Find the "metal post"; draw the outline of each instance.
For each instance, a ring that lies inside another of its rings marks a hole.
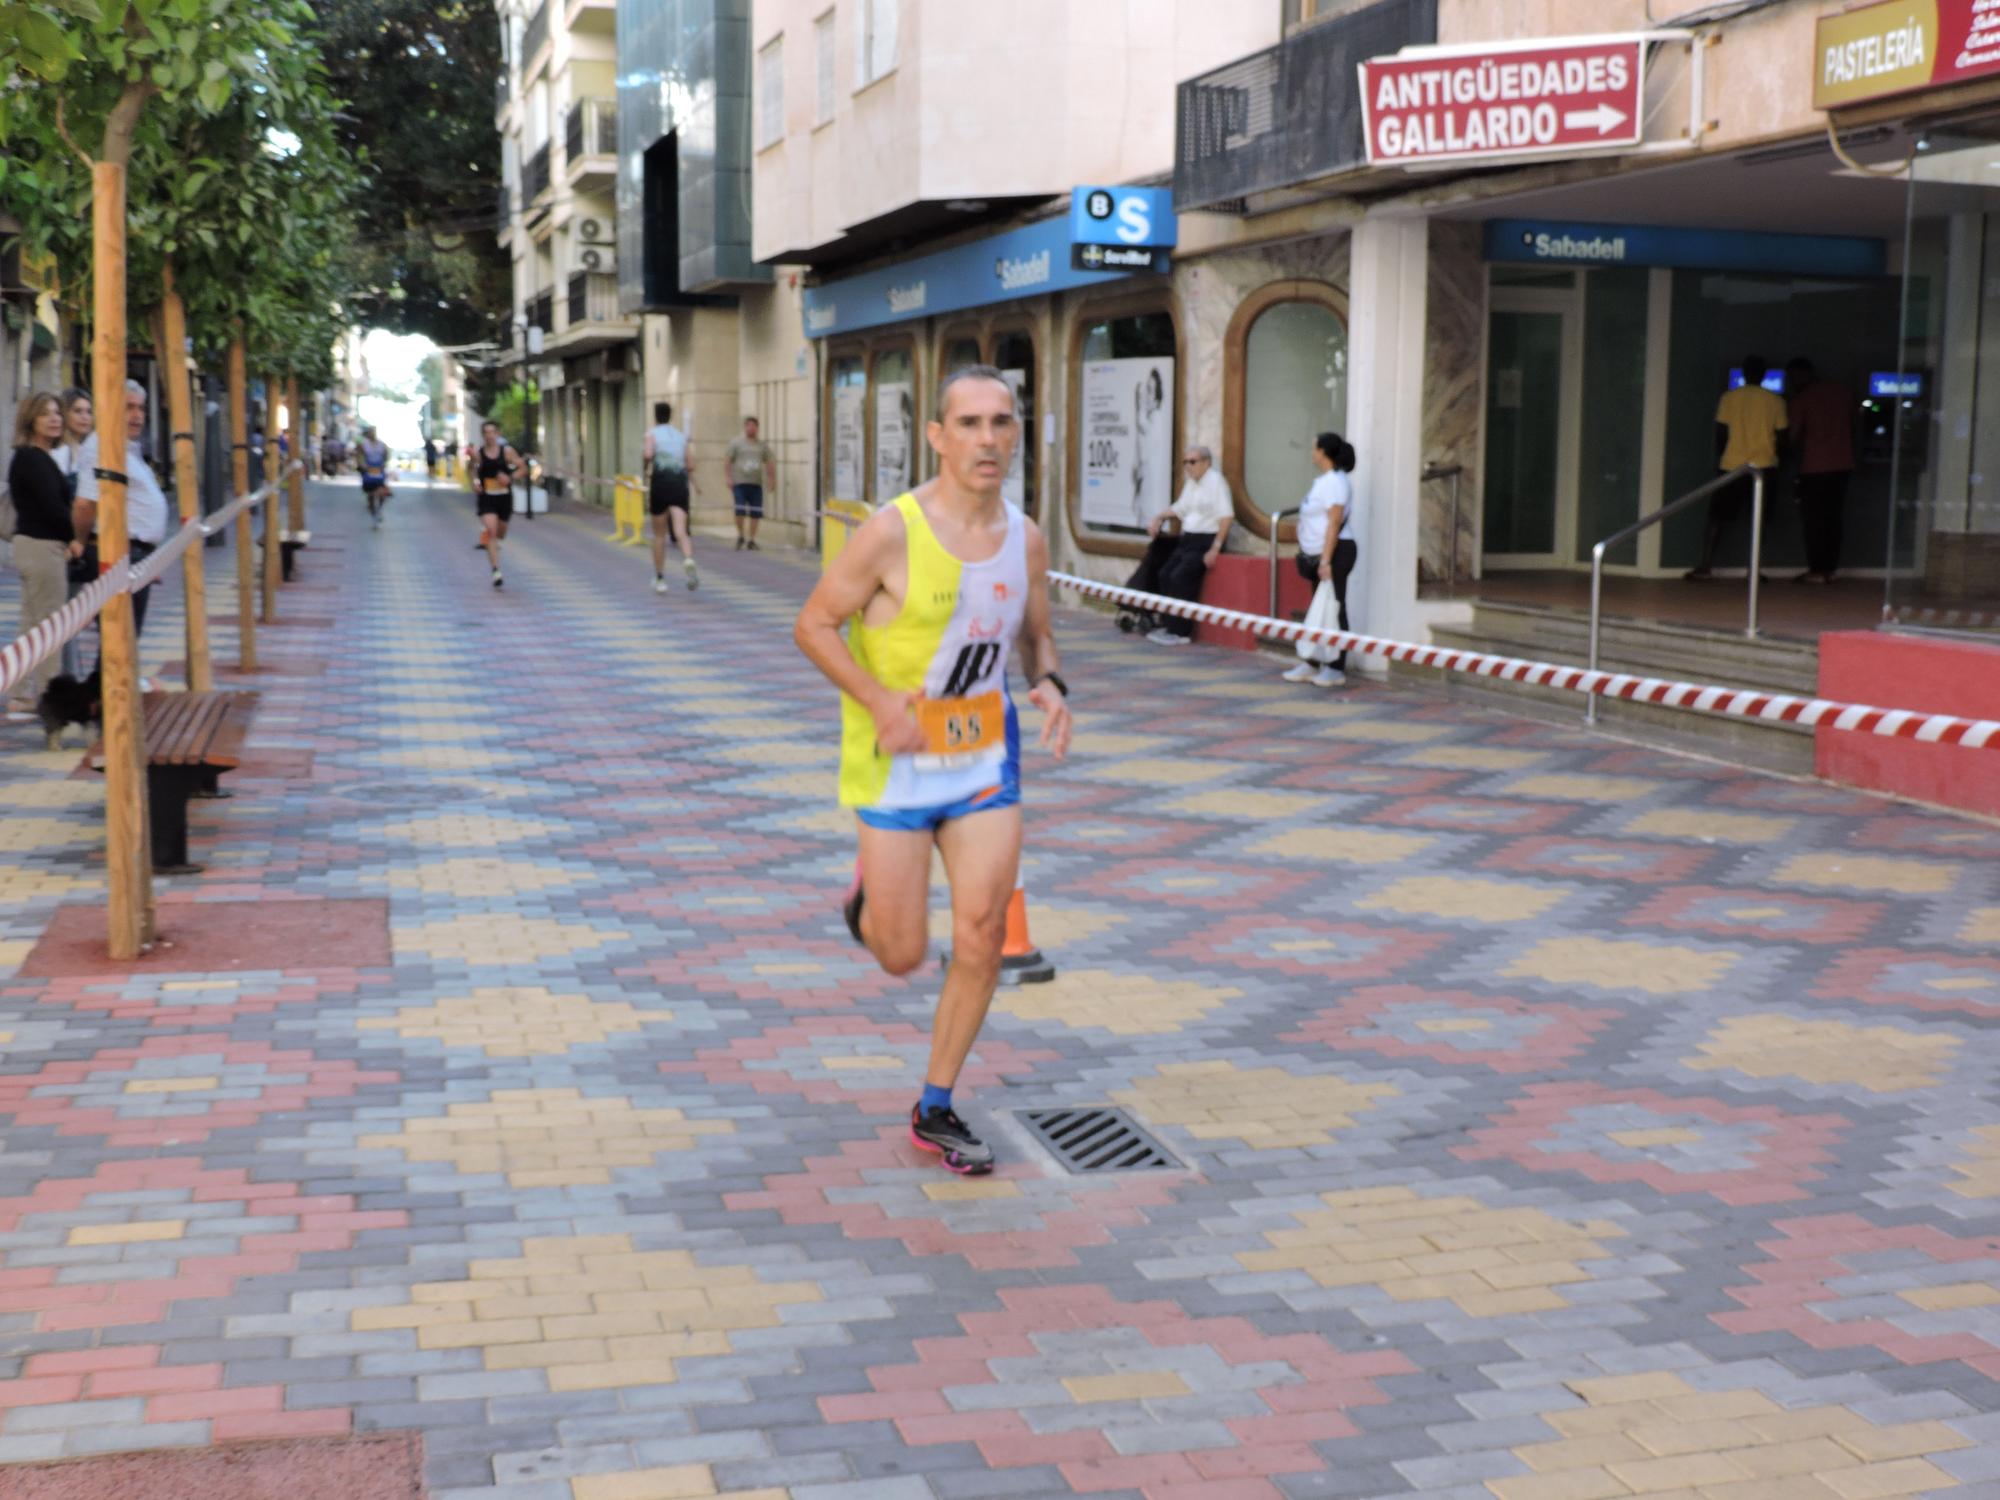
[[[1278,617],[1278,567],[1279,521],[1277,513],[1273,513],[1270,520],[1269,533],[1269,564],[1268,568],[1269,590],[1268,616],[1274,619]]]
[[[1749,551],[1748,606],[1746,637],[1755,639],[1759,633],[1759,601],[1762,533],[1765,504],[1765,470],[1757,469],[1753,475],[1752,528]]]
[[[1601,541],[1593,546],[1592,555],[1587,666],[1591,673],[1598,671],[1601,619],[1601,592],[1606,543]],[[1592,690],[1586,697],[1586,724],[1593,725],[1597,722],[1599,694]]]
[[[1460,489],[1462,474],[1462,466],[1454,468],[1451,477],[1452,493],[1452,524],[1449,547],[1448,597],[1455,597],[1457,577],[1457,555],[1461,521],[1460,506]]]

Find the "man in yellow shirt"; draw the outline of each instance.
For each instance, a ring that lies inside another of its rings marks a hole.
[[[1727,472],[1747,465],[1763,472],[1767,501],[1773,495],[1781,438],[1789,420],[1784,397],[1762,386],[1770,366],[1762,356],[1750,355],[1742,361],[1742,385],[1726,392],[1719,401],[1716,416],[1720,471]],[[1747,475],[1716,492],[1710,499],[1699,564],[1683,576],[1691,580],[1711,579],[1716,550],[1723,534],[1751,504],[1754,477]]]

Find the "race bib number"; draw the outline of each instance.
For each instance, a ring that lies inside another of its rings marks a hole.
[[[1004,706],[1001,691],[995,690],[969,698],[920,699],[916,706],[918,720],[927,748],[913,758],[919,770],[944,770],[961,768],[1000,751],[1004,745]]]

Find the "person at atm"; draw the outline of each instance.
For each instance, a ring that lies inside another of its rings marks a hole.
[[[1718,468],[1725,473],[1746,466],[1761,471],[1768,499],[1778,465],[1782,438],[1789,422],[1785,399],[1762,384],[1770,369],[1767,359],[1753,353],[1741,361],[1742,384],[1723,393],[1716,412],[1716,438],[1719,450]],[[1710,497],[1699,563],[1683,576],[1691,581],[1710,579],[1717,549],[1723,534],[1751,505],[1755,476],[1747,475],[1718,490]]]
[[[1848,482],[1855,465],[1853,418],[1856,404],[1852,393],[1837,381],[1819,379],[1811,360],[1799,356],[1787,364],[1788,419],[1787,442],[1796,456],[1795,493],[1798,500],[1807,567],[1794,581],[1815,584],[1831,583],[1839,566],[1843,537],[1843,513]]]

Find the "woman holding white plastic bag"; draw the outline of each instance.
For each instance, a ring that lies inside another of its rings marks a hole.
[[[1322,432],[1316,438],[1311,460],[1319,473],[1303,502],[1297,526],[1298,553],[1295,560],[1300,575],[1317,586],[1305,623],[1324,628],[1348,629],[1347,582],[1359,556],[1354,534],[1355,506],[1351,474],[1356,464],[1356,451],[1338,433]],[[1296,648],[1301,661],[1284,674],[1284,680],[1328,687],[1344,685],[1345,651],[1303,641]]]

